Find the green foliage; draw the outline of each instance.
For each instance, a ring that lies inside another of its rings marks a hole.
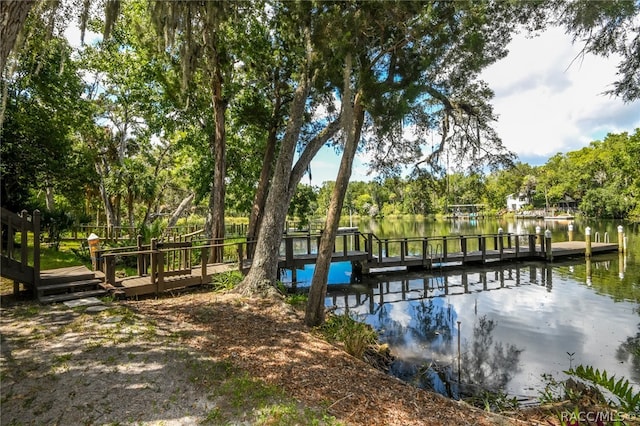
[[[2,203],[16,211],[42,201],[43,188],[54,188],[62,211],[94,217],[112,201],[116,225],[126,213],[130,225],[147,226],[154,212],[167,213],[190,191],[195,191],[197,205],[210,193],[214,160],[210,151],[216,121],[211,111],[211,52],[202,36],[207,29],[220,54],[227,144],[226,210],[240,215],[249,213],[268,140],[280,142],[307,46],[301,42],[301,22],[309,23],[314,60],[309,65],[315,75],[300,139],[301,151],[313,135],[315,112],[326,107],[332,114],[346,51],[359,52],[354,65],[354,89],[366,98],[368,124],[377,136],[370,138],[371,165],[385,177],[378,182],[351,182],[345,200],[345,213],[372,216],[398,214],[430,214],[449,204],[485,202],[495,209],[503,209],[506,195],[520,191],[532,195],[537,207],[560,202],[566,194],[577,200],[586,214],[615,218],[640,217],[640,177],[635,173],[640,152],[640,133],[610,135],[584,149],[554,157],[544,166],[535,168],[520,163],[485,176],[477,172],[486,166],[509,165],[512,159],[489,126],[493,119],[489,89],[475,80],[480,70],[504,56],[514,22],[543,27],[548,13],[560,12],[562,24],[575,35],[590,34],[585,50],[600,54],[634,52],[624,30],[639,12],[637,2],[594,3],[579,1],[550,6],[525,3],[437,2],[426,7],[420,2],[378,3],[304,3],[274,2],[268,12],[259,4],[216,3],[209,9],[196,2],[159,2],[154,10],[143,0],[122,1],[121,14],[108,39],[73,51],[64,39],[51,35],[44,14],[32,13],[24,28],[24,44],[15,52],[15,66],[7,67],[2,83],[7,102],[2,129],[1,159]],[[313,213],[324,216],[333,185],[327,182],[317,191],[304,187],[295,197],[289,213],[305,220]],[[639,92],[634,83],[639,62],[626,56],[615,93],[633,99]],[[400,124],[428,134],[440,126],[442,145],[432,140],[430,149],[401,137]],[[472,171],[442,176],[444,148],[457,158],[447,168],[469,163]],[[455,117],[475,123],[474,132],[446,133],[444,123]],[[153,24],[163,24],[173,44],[159,53]],[[402,163],[431,165],[424,169],[417,167],[409,178],[398,178]],[[93,16],[88,25],[99,32],[102,17]],[[92,76],[92,83],[86,83],[82,75]],[[205,20],[211,12],[217,19]]]
[[[615,376],[609,376],[605,370],[601,371],[590,366],[584,366],[580,365],[575,368],[564,372],[567,374],[586,381],[603,388],[607,390],[617,398],[617,403],[614,401],[610,401],[611,404],[617,407],[625,413],[640,414],[640,392],[635,392],[632,386],[628,380],[624,378],[616,380]]]
[[[308,300],[308,296],[305,294],[291,294],[293,295],[288,295],[285,300],[285,302],[291,305],[296,308],[304,309],[306,305]]]
[[[62,234],[73,225],[73,219],[67,212],[61,211],[48,211],[44,210],[42,214],[41,223],[41,227],[47,234],[44,240],[58,251],[61,240]]]
[[[213,275],[211,279],[211,285],[215,291],[226,291],[231,290],[239,284],[242,280],[244,278],[241,272],[237,271],[230,271]]]
[[[528,194],[533,203],[527,208],[539,208],[559,206],[569,197],[579,203],[579,207],[586,215],[607,218],[629,218],[640,217],[640,176],[635,172],[636,162],[640,155],[640,128],[633,134],[610,134],[602,141],[595,141],[583,149],[553,156],[545,165],[537,167],[519,163],[512,168],[497,171],[485,176],[473,173],[467,174],[456,173],[437,178],[429,174],[416,174],[408,178],[388,178],[377,182],[350,182],[344,204],[344,213],[356,213],[361,216],[374,216],[381,212],[386,215],[395,214],[425,214],[433,212],[437,205],[441,210],[448,204],[485,202],[491,208],[498,210],[506,208],[506,196],[512,193]],[[318,189],[318,215],[324,214],[334,184],[331,180]]]
[[[16,58],[16,65],[5,69],[1,83],[3,103],[0,107],[3,120],[0,126],[0,177],[2,205],[14,211],[30,207],[31,196],[47,188],[54,188],[69,194],[76,194],[84,182],[81,178],[85,165],[77,164],[72,153],[72,147],[75,138],[74,131],[87,120],[86,103],[82,96],[83,84],[77,64],[72,58],[72,49],[64,38],[50,36],[47,32],[48,25],[36,14],[31,14],[24,28],[25,43]]]
[[[301,227],[307,226],[314,210],[315,210],[314,205],[317,199],[316,193],[314,192],[313,188],[307,185],[299,184],[290,205],[288,213],[290,216],[298,218]]]
[[[501,412],[515,410],[519,408],[519,403],[517,397],[510,397],[502,391],[493,392],[491,391],[484,390],[480,393],[468,398],[464,398],[464,401],[476,407],[481,408],[488,412]]]
[[[346,352],[361,359],[367,347],[376,343],[378,336],[376,332],[372,329],[370,325],[360,322],[347,313],[340,315],[329,315],[324,322],[318,329],[323,336],[330,342],[339,342],[343,344]]]

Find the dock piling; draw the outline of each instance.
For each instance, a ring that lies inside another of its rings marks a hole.
[[[619,252],[624,252],[625,247],[624,246],[624,236],[623,227],[624,226],[620,225],[617,227],[618,235],[618,246]]]
[[[552,239],[552,233],[551,231],[547,229],[544,234],[545,238],[546,257],[548,261],[553,261]]]
[[[571,243],[573,241],[574,237],[574,228],[573,223],[572,223],[568,225],[568,239]]]
[[[586,226],[585,231],[585,241],[586,245],[585,252],[585,257],[589,258],[590,257],[592,252],[591,247],[591,228]]]

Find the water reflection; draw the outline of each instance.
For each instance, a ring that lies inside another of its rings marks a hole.
[[[629,379],[636,382],[640,382],[640,331],[635,336],[629,337],[620,346],[617,350],[616,357],[621,363],[630,363],[631,367],[632,375]]]
[[[467,393],[469,386],[458,387],[458,372],[462,383],[472,383],[487,389],[504,391],[511,395],[535,397],[544,385],[539,378],[544,373],[560,376],[569,366],[566,353],[575,353],[575,363],[590,365],[633,380],[640,380],[640,334],[637,305],[640,300],[640,288],[635,274],[624,273],[625,261],[614,255],[593,257],[588,266],[584,259],[562,261],[549,264],[534,262],[468,267],[458,269],[415,273],[397,273],[366,278],[361,284],[330,286],[325,305],[336,307],[338,312],[350,311],[379,331],[381,340],[388,343],[398,359],[390,371],[402,379],[456,398]],[[458,371],[458,336],[463,344],[460,353],[461,367]],[[463,325],[459,335],[457,328],[458,321]],[[587,277],[591,277],[591,287],[586,286]]]
[[[524,351],[512,344],[494,341],[493,334],[497,322],[482,315],[474,324],[472,341],[465,344],[461,357],[461,369],[462,383],[474,385],[481,390],[485,389],[495,392],[503,390],[516,373],[520,371],[519,364],[520,354]]]

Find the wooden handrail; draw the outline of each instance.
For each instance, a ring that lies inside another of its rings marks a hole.
[[[3,265],[2,268],[3,276],[13,280],[14,282],[14,293],[18,293],[20,283],[31,286],[34,291],[39,284],[40,278],[40,213],[37,209],[30,216],[26,210],[22,210],[20,214],[14,213],[3,207],[0,210],[0,222],[2,223],[4,233],[0,239],[0,251]],[[17,233],[21,234],[19,255],[16,256],[15,238]],[[29,251],[29,233],[33,234],[33,247],[32,252]],[[33,261],[33,266],[29,266],[29,257],[31,253]]]

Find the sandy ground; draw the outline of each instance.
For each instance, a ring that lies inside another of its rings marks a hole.
[[[93,308],[69,308],[63,305],[40,306],[32,302],[11,303],[4,299],[0,318],[1,348],[1,425],[101,425],[288,424],[320,424],[381,425],[487,425],[542,424],[531,420],[523,421],[491,414],[410,386],[373,368],[321,339],[302,324],[301,315],[280,301],[248,299],[235,295],[198,292],[182,295],[137,301],[115,301]],[[275,414],[274,406],[260,401],[255,389],[276,389],[282,403],[318,414],[289,417]],[[269,406],[269,414],[259,414]]]

